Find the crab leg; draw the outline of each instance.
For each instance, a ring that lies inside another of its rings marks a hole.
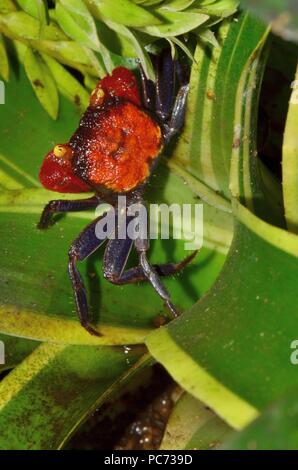
[[[155,105],[154,101],[155,95],[155,86],[154,82],[148,79],[145,74],[143,67],[140,64],[139,68],[141,77],[141,79],[142,99],[143,105],[145,109],[152,112],[155,111]]]
[[[167,142],[176,134],[180,131],[184,123],[185,111],[187,98],[189,89],[189,85],[183,85],[179,90],[175,102],[171,116],[168,122],[164,125],[165,131],[164,137],[166,142]]]
[[[46,229],[50,224],[52,215],[55,213],[71,212],[87,210],[93,208],[97,206],[99,202],[97,197],[93,196],[93,197],[87,199],[75,200],[55,200],[51,201],[47,204],[43,210],[38,226],[39,229]]]
[[[139,239],[135,241],[135,246],[139,256],[140,266],[130,269],[123,273],[132,245],[132,241],[128,239],[124,240],[110,240],[107,246],[104,258],[104,275],[106,279],[115,284],[135,283],[142,280],[146,280],[150,282],[157,293],[162,298],[174,317],[178,317],[178,313],[175,308],[170,299],[170,296],[166,289],[162,284],[156,270],[149,263],[146,256],[146,252],[149,247],[148,241]]]
[[[170,115],[173,104],[173,100],[175,89],[175,63],[172,58],[171,51],[167,49],[158,57],[157,62],[156,100],[156,114],[163,122],[167,120]]]
[[[110,240],[106,248],[104,257],[103,266],[104,277],[110,282],[117,285],[133,284],[144,281],[148,281],[148,277],[144,273],[142,266],[138,266],[125,270],[125,266],[132,246],[132,241],[124,240]],[[179,263],[169,263],[152,266],[158,275],[163,277],[173,275],[184,269],[192,261],[198,252],[196,250]]]
[[[85,287],[83,281],[77,268],[77,261],[83,261],[95,251],[104,243],[106,239],[99,239],[96,235],[95,227],[98,222],[104,215],[96,219],[83,230],[77,239],[73,242],[69,251],[69,263],[68,267],[70,279],[72,283],[77,309],[81,324],[88,332],[99,337],[99,333],[89,325],[87,296]]]
[[[167,290],[163,285],[155,269],[149,262],[147,258],[147,252],[149,248],[148,240],[142,239],[137,239],[135,242],[135,246],[139,256],[139,261],[145,276],[149,282],[150,282],[157,293],[164,301],[165,305],[167,306],[171,313],[174,318],[178,317],[178,312],[175,307],[171,302],[170,295]]]

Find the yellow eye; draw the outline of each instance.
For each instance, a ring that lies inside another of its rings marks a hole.
[[[59,158],[67,158],[69,157],[71,153],[71,149],[68,146],[59,144],[55,146],[53,151],[55,156]]]
[[[99,87],[99,88],[94,89],[91,95],[91,101],[93,105],[98,105],[102,104],[103,100],[105,96],[105,94],[102,88]]]

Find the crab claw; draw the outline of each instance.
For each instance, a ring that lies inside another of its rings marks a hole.
[[[40,169],[39,178],[43,186],[47,189],[62,193],[78,193],[91,191],[91,188],[82,180],[74,174],[71,161],[72,155],[72,151],[70,147],[66,145],[57,145],[52,151],[47,154]]]

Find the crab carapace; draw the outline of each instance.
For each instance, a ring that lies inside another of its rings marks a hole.
[[[183,126],[188,87],[179,62],[173,61],[169,52],[165,51],[157,60],[157,77],[156,82],[149,81],[140,67],[141,93],[134,73],[123,67],[118,67],[109,75],[100,80],[90,98],[90,104],[81,119],[78,128],[67,143],[56,145],[45,157],[40,172],[40,180],[45,188],[62,193],[71,193],[94,192],[93,196],[86,199],[50,201],[43,210],[38,226],[41,230],[50,226],[52,214],[57,213],[95,209],[100,203],[107,202],[114,206],[116,217],[118,196],[125,195],[128,210],[131,204],[142,203],[144,188],[155,169],[163,148]],[[90,223],[70,246],[68,270],[74,293],[77,310],[81,324],[93,335],[99,334],[89,323],[86,289],[77,267],[78,261],[83,261],[106,241],[106,245],[103,262],[103,274],[108,281],[120,285],[145,281],[149,281],[175,318],[178,313],[159,277],[174,274],[186,266],[194,258],[195,252],[179,263],[151,265],[146,257],[149,246],[148,236],[142,236],[133,240],[128,237],[121,239],[116,235],[105,240],[97,238],[95,228],[102,215]],[[132,246],[137,250],[139,264],[135,268],[125,269]]]

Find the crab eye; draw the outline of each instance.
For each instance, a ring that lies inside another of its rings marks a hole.
[[[105,93],[101,87],[99,87],[94,89],[91,95],[90,102],[90,104],[94,106],[98,106],[102,104],[105,96]]]
[[[72,158],[72,149],[67,145],[66,145],[59,144],[55,146],[53,150],[54,156],[58,158],[62,158],[66,160],[68,160]]]

